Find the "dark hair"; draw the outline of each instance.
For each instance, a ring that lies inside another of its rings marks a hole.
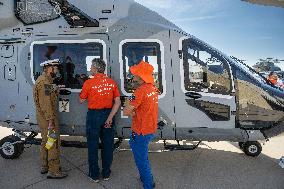
[[[104,73],[105,72],[105,68],[106,66],[105,61],[99,58],[96,58],[92,60],[92,66],[96,68],[99,73]]]
[[[271,71],[268,76],[270,77],[271,76],[276,73],[273,71]]]

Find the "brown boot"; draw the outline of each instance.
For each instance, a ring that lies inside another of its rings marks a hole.
[[[54,173],[48,172],[47,177],[47,179],[62,179],[68,176],[68,174],[62,172],[56,173]]]

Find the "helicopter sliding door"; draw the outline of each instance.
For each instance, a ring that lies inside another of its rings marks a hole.
[[[181,83],[182,93],[178,93],[175,97],[176,108],[177,136],[184,134],[184,131],[177,128],[206,128],[229,129],[235,127],[235,110],[236,112],[235,97],[233,94],[233,86],[230,66],[224,57],[217,52],[201,42],[191,38],[187,39],[181,40],[181,48],[183,56],[180,66],[181,74]],[[188,133],[194,131],[187,129]]]
[[[173,113],[173,99],[170,93],[166,93],[169,86],[167,86],[166,79],[167,74],[170,75],[170,71],[165,69],[165,55],[164,42],[157,39],[126,39],[121,41],[119,46],[120,52],[119,56],[120,64],[120,71],[121,87],[122,95],[127,96],[131,96],[135,89],[132,82],[133,76],[130,71],[130,67],[136,65],[142,60],[150,64],[154,67],[154,71],[153,75],[154,79],[154,83],[159,91],[159,118],[164,120],[171,124],[172,117]],[[121,132],[124,137],[129,137],[131,132],[131,118],[121,115],[121,118],[117,124],[118,132],[122,131]],[[165,137],[170,138],[174,136],[173,128],[168,127],[169,131],[166,129],[161,130],[160,127],[156,133],[156,137],[164,138]]]
[[[85,135],[85,119],[87,111],[86,102],[82,105],[78,102],[79,94],[85,81],[91,77],[90,69],[92,60],[95,58],[103,58],[107,64],[106,49],[106,43],[100,39],[87,39],[85,40],[55,40],[39,41],[33,42],[31,47],[32,49],[32,79],[36,80],[41,73],[43,69],[38,65],[42,62],[49,59],[59,59],[61,63],[59,70],[59,74],[54,81],[54,83],[64,89],[59,96],[59,104],[58,108],[62,134]]]
[[[125,42],[122,46],[122,58],[123,64],[121,64],[123,73],[121,73],[122,85],[122,90],[124,94],[129,96],[134,92],[134,88],[131,81],[133,77],[133,76],[130,72],[130,67],[135,65],[137,64],[142,60],[150,64],[154,67],[154,73],[153,73],[155,85],[159,90],[161,95],[163,92],[165,84],[163,78],[163,72],[161,58],[162,54],[161,53],[161,48],[159,43],[155,42]]]

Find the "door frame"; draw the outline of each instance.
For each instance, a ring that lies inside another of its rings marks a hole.
[[[230,79],[231,89],[230,94],[216,94],[212,93],[198,92],[200,94],[204,97],[208,99],[209,98],[214,98],[222,104],[222,99],[226,99],[227,103],[225,104],[230,106],[230,120],[226,121],[216,121],[216,123],[221,122],[219,123],[231,122],[232,124],[232,118],[234,123],[233,129],[234,127],[235,129],[235,118],[236,118],[234,114],[236,112],[237,106],[235,96],[235,88],[233,75],[230,63],[228,61],[226,56],[225,56],[216,49],[212,48],[212,49],[217,51],[221,57],[225,60],[228,66]],[[184,94],[184,100],[188,99],[187,98],[184,93],[190,92],[185,89],[184,83],[185,85],[184,68],[183,69],[184,61],[184,54],[182,53],[182,55],[180,58],[179,72],[180,80],[180,91],[183,96]],[[193,37],[188,36],[184,36],[179,38],[179,52],[181,52],[183,52],[183,41],[191,38],[196,39]],[[177,124],[177,128],[187,127],[184,125],[182,125],[182,121],[180,121],[176,120]],[[233,127],[231,126],[229,127],[223,127],[226,128],[230,129]],[[194,124],[192,128],[198,128]],[[175,98],[179,98],[176,95]],[[232,103],[228,102],[232,100]],[[192,126],[187,126],[188,128]],[[178,100],[182,100],[180,99],[175,99]],[[220,128],[224,128],[222,127],[217,127]],[[175,88],[178,89],[178,88],[179,87]],[[213,100],[212,103],[214,102]],[[175,110],[178,111],[180,110]],[[211,127],[214,128],[216,127]]]

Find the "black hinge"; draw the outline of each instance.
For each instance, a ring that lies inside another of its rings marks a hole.
[[[231,111],[231,115],[236,115],[236,111]]]
[[[182,59],[183,52],[181,51],[183,50],[178,50],[179,58]]]

